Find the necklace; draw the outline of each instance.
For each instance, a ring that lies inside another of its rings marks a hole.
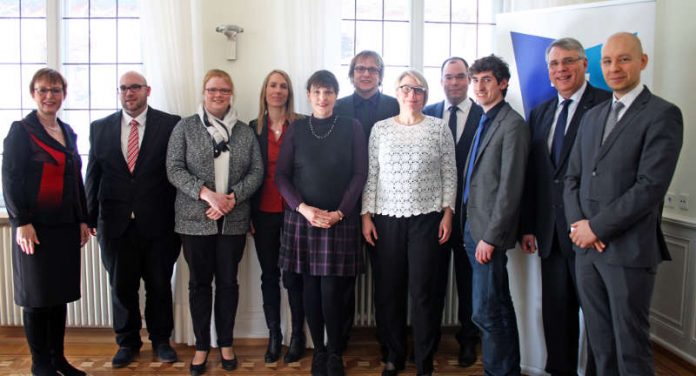
[[[276,129],[278,130],[272,129],[273,133],[276,135],[280,135],[282,131],[281,129]]]
[[[309,119],[309,124],[310,130],[312,134],[316,139],[321,140],[326,138],[331,134],[334,129],[337,120],[337,116],[334,116],[331,126],[331,127],[325,135],[321,135],[321,136],[317,134],[313,126],[312,121],[313,115],[311,115]]]

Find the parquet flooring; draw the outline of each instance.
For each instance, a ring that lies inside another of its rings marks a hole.
[[[175,346],[181,361],[173,364],[159,363],[153,356],[149,343],[144,336],[143,340],[145,344],[141,350],[138,361],[125,368],[119,369],[111,368],[110,360],[116,350],[111,329],[69,328],[66,337],[66,354],[71,363],[94,376],[119,375],[132,375],[136,376],[149,375],[188,375],[189,362],[194,350],[193,347],[179,344]],[[266,365],[263,361],[266,343],[266,339],[235,339],[235,350],[240,362],[239,368],[232,372],[227,372],[220,368],[219,355],[213,348],[209,358],[207,375],[308,375],[311,364],[311,351],[298,363],[288,365],[281,361],[274,365]],[[379,351],[374,339],[373,329],[360,329],[354,331],[351,344],[344,356],[347,375],[380,375],[382,366],[379,360]],[[13,327],[0,327],[0,375],[30,375],[30,356],[22,328]],[[435,359],[436,375],[448,375],[479,376],[484,374],[480,359],[473,367],[461,368],[456,365],[457,345],[451,335],[444,335],[438,354]],[[696,366],[691,365],[656,346],[655,350],[656,356],[657,376],[679,376],[696,375]],[[409,362],[403,375],[415,375],[415,366]]]

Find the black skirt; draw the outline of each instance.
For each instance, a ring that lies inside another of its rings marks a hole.
[[[52,225],[33,224],[40,244],[35,245],[35,252],[32,256],[24,253],[16,242],[16,228],[12,227],[14,299],[17,305],[25,307],[49,307],[78,300],[81,296],[80,285],[81,261],[80,232],[79,223],[72,224]]]

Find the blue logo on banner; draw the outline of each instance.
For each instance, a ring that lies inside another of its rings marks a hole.
[[[556,91],[551,84],[545,60],[545,51],[547,47],[555,39],[514,32],[511,32],[511,36],[520,85],[525,115],[527,119],[533,108],[556,95]],[[585,49],[588,60],[588,66],[587,73],[589,77],[588,81],[596,87],[611,91],[604,80],[600,65],[602,44]]]

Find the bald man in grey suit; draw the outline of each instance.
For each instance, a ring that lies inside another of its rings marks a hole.
[[[631,33],[618,33],[611,36],[602,49],[602,69],[605,80],[613,91],[613,99],[591,109],[583,118],[570,158],[565,180],[564,201],[576,258],[577,283],[598,374],[603,375],[655,375],[649,333],[649,309],[658,263],[671,259],[660,227],[663,201],[675,169],[683,139],[683,121],[681,111],[674,105],[651,93],[640,81],[641,72],[649,62],[639,39]]]

